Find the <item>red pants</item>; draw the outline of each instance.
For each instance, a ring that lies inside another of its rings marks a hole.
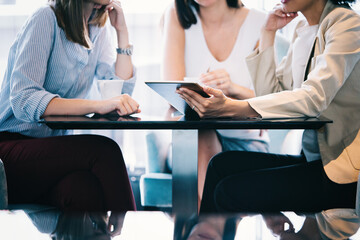
[[[8,188],[9,204],[44,204],[56,206],[63,210],[96,211],[112,210],[117,211],[135,210],[135,202],[120,148],[114,141],[106,137],[94,135],[76,135],[42,138],[31,138],[16,133],[0,132],[0,157],[4,163],[7,178]]]

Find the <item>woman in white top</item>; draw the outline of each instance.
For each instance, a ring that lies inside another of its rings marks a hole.
[[[168,10],[164,19],[164,53],[162,67],[162,78],[168,80],[181,80],[185,77],[196,77],[202,84],[214,87],[223,91],[226,96],[236,99],[247,99],[255,96],[250,76],[245,63],[245,57],[253,51],[257,44],[260,34],[260,30],[265,20],[265,13],[252,9],[246,8],[239,0],[199,0],[193,1],[175,0],[175,5]],[[222,151],[236,150],[257,151],[268,152],[268,134],[261,134],[260,130],[224,130],[216,131],[200,131],[199,138],[199,160],[198,167],[199,181],[198,188],[200,201],[205,177],[206,168],[211,157]]]
[[[334,121],[317,130],[305,130],[302,142],[303,154],[296,156],[237,151],[218,154],[209,164],[201,207],[201,212],[224,211],[250,212],[255,211],[268,212],[289,210],[303,212],[315,212],[336,208],[358,208],[356,201],[356,190],[360,166],[360,81],[360,16],[350,9],[349,4],[357,0],[283,0],[269,14],[261,34],[259,48],[246,59],[254,84],[257,97],[243,101],[227,98],[221,91],[208,87],[203,88],[212,97],[205,99],[190,90],[180,88],[179,92],[198,113],[200,117],[231,117],[235,118],[256,117],[268,118],[291,117],[323,117]],[[292,44],[287,55],[277,68],[274,59],[274,40],[276,32],[297,16],[297,12],[301,12],[306,18],[298,23]],[[246,161],[236,161],[242,158]]]

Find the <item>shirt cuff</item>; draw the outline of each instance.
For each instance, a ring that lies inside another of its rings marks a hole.
[[[38,122],[43,115],[47,108],[50,101],[56,97],[60,97],[59,95],[55,94],[53,94],[46,92],[41,98],[39,101],[39,104],[35,111],[34,118],[35,116],[35,121]]]
[[[137,78],[137,70],[135,66],[133,66],[133,73],[131,78],[127,80],[124,80],[124,83],[122,92],[123,94],[127,94],[132,95],[136,82]]]

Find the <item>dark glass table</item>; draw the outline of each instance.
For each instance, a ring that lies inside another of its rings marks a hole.
[[[327,119],[311,118],[287,118],[265,119],[255,118],[239,120],[235,120],[227,118],[217,119],[206,119],[186,118],[183,116],[172,117],[160,116],[152,116],[137,114],[133,116],[121,117],[114,115],[98,115],[85,116],[50,116],[46,117],[40,121],[53,129],[185,129],[189,130],[210,129],[318,129],[328,123],[332,123],[332,121]]]
[[[39,122],[53,129],[157,129],[172,129],[172,140],[173,146],[172,151],[173,167],[172,165],[173,203],[172,209],[174,213],[186,213],[189,214],[197,212],[197,172],[198,144],[198,131],[204,129],[319,129],[325,125],[332,122],[331,120],[314,118],[271,119],[246,119],[242,120],[224,119],[199,119],[195,117],[175,116],[167,114],[166,116],[153,116],[138,114],[128,117],[119,117],[116,115],[68,116],[47,116]]]

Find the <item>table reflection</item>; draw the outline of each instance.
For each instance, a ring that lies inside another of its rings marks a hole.
[[[242,219],[242,216],[238,215],[226,216],[222,215],[214,216],[216,215],[208,216],[194,216],[187,219],[180,217],[176,218],[175,226],[174,239],[191,240],[199,240],[201,239],[206,240],[210,239],[215,240],[234,240],[235,238],[236,232],[238,225]]]
[[[58,218],[57,224],[54,230],[50,235],[54,240],[79,239],[93,239],[102,240],[111,239],[111,237],[121,233],[122,224],[116,224],[116,228],[110,227],[112,226],[109,222],[109,217],[104,213],[89,213],[86,212],[82,213],[62,213]],[[122,222],[123,218],[121,218],[117,221]],[[112,233],[111,229],[115,229]]]
[[[295,240],[300,239],[308,240],[325,239],[360,239],[359,218],[352,209],[337,209],[325,211],[318,214],[296,214],[292,212],[286,212],[275,214],[242,214],[220,215],[207,215],[184,217],[161,212],[142,211],[119,214],[107,212],[98,213],[88,212],[61,212],[55,208],[32,207],[27,209],[7,211],[0,211],[0,239],[34,239],[38,240],[45,239],[62,240],[73,239],[80,240],[85,239],[92,240],[115,239],[123,240],[152,239],[198,240],[269,239]]]

